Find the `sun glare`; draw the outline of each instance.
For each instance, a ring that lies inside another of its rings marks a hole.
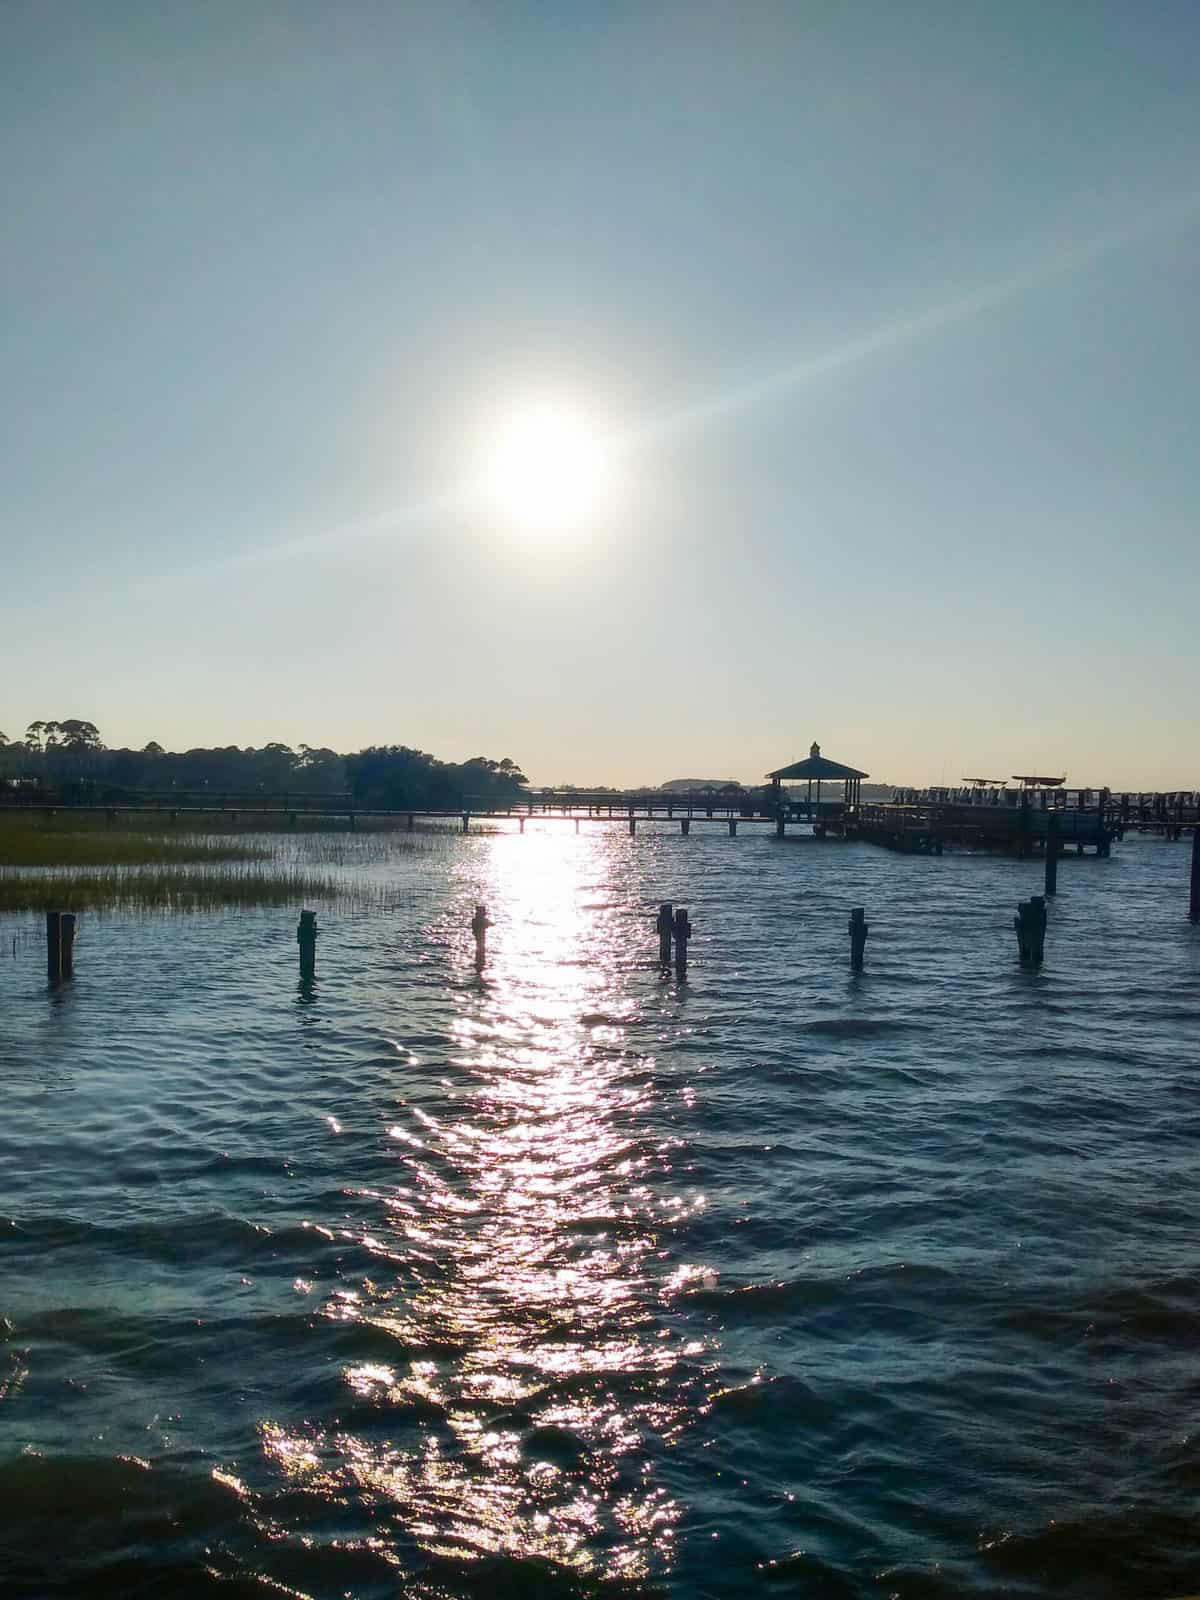
[[[487,500],[504,519],[521,528],[542,534],[563,532],[578,528],[601,509],[611,486],[611,471],[607,448],[598,430],[580,415],[560,404],[529,407],[507,417],[494,432],[485,454],[483,485]]]

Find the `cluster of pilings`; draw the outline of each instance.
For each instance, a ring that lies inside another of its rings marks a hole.
[[[672,944],[674,944],[674,964],[677,975],[681,977],[686,974],[688,941],[693,931],[686,907],[673,907],[671,902],[662,902],[660,906],[655,927],[659,937],[659,963],[664,970],[672,965]]]
[[[1026,965],[1039,966],[1043,961],[1047,922],[1046,899],[1056,894],[1058,861],[1061,847],[1057,818],[1052,813],[1046,841],[1044,892],[1020,903],[1014,920],[1020,960]],[[687,908],[663,901],[659,906],[655,927],[659,941],[659,962],[664,969],[673,966],[680,978],[687,972],[688,943],[693,931]],[[76,915],[69,911],[46,912],[47,977],[53,984],[73,977]],[[315,911],[303,910],[296,930],[301,980],[308,982],[315,979],[317,920]],[[869,928],[863,906],[851,910],[848,927],[852,970],[862,971]],[[1200,925],[1200,825],[1193,831],[1189,889],[1189,922]],[[484,905],[476,905],[470,927],[475,940],[477,969],[482,970],[487,958],[487,930],[493,925]]]

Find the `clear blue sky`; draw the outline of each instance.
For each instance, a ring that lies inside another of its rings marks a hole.
[[[4,642],[0,728],[15,738],[32,718],[90,717],[111,744],[410,742],[447,757],[512,755],[541,781],[656,781],[676,776],[755,777],[821,741],[827,751],[895,782],[1047,768],[1082,782],[1200,787],[1192,684],[1200,581],[1200,316],[1200,9],[1193,3],[1004,3],[576,4],[7,3],[0,10],[0,157],[5,243],[0,253]],[[533,539],[470,498],[483,426],[532,394],[561,400],[618,441],[619,493],[588,526]]]

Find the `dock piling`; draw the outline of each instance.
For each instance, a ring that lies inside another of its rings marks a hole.
[[[67,912],[46,912],[47,953],[47,977],[49,982],[54,983],[73,977],[73,946],[76,924],[75,914]]]
[[[851,909],[848,929],[850,938],[851,953],[850,958],[852,970],[859,971],[863,970],[865,948],[869,927],[865,919],[865,908],[857,907]]]
[[[1189,919],[1193,925],[1200,923],[1200,820],[1193,827],[1190,869],[1190,894]]]
[[[1020,903],[1013,923],[1017,936],[1020,962],[1025,965],[1040,966],[1044,958],[1044,947],[1047,922],[1045,896],[1034,896],[1029,900]]]
[[[470,815],[467,811],[462,814],[462,833],[466,835],[469,831]]]
[[[491,923],[484,905],[476,905],[471,927],[475,940],[476,946],[475,963],[477,968],[482,969],[486,961],[486,932]]]
[[[674,911],[673,929],[675,945],[675,968],[677,976],[681,977],[685,976],[687,967],[687,950],[688,942],[693,930],[688,917],[687,908],[679,907]]]
[[[1044,892],[1046,896],[1056,895],[1058,862],[1061,848],[1061,819],[1056,811],[1051,811],[1047,818],[1047,832],[1045,854],[1045,869]]]
[[[636,834],[636,818],[631,814],[628,820],[628,825],[629,835],[633,838]]]
[[[315,961],[317,930],[316,925],[316,913],[311,910],[301,910],[296,936],[299,948],[299,967],[302,981],[311,982],[315,976]]]
[[[681,834],[687,837],[690,833],[690,820],[684,817],[681,821]]]
[[[728,822],[728,832],[730,837],[736,837],[737,831],[737,819],[731,817]]]
[[[673,928],[673,907],[671,902],[660,903],[656,926],[659,937],[659,961],[662,966],[669,967],[671,960],[671,948]]]

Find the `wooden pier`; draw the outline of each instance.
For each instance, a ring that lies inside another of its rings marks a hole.
[[[572,824],[577,833],[584,822],[621,825],[635,836],[640,825],[673,826],[689,836],[693,825],[716,824],[734,838],[742,826],[771,827],[778,838],[857,839],[908,853],[941,854],[946,847],[1029,856],[1045,854],[1053,817],[1060,852],[1106,856],[1125,833],[1153,831],[1175,839],[1200,827],[1200,792],[1139,793],[1062,787],[980,787],[984,779],[957,789],[897,790],[888,801],[861,800],[862,771],[827,760],[815,744],[807,760],[769,774],[769,785],[691,791],[526,791],[520,798],[498,802],[494,797],[468,796],[454,808],[373,806],[350,794],[183,791],[125,792],[119,800],[75,803],[36,793],[3,796],[0,811],[101,814],[114,822],[121,817],[159,817],[173,824],[201,825],[207,820],[293,827],[320,819],[355,830],[360,825],[414,829],[417,823],[453,825],[468,833],[474,823],[514,822],[522,834],[530,821]],[[839,783],[841,799],[822,798],[822,781]],[[790,795],[782,784],[795,778],[807,783],[807,793]]]

